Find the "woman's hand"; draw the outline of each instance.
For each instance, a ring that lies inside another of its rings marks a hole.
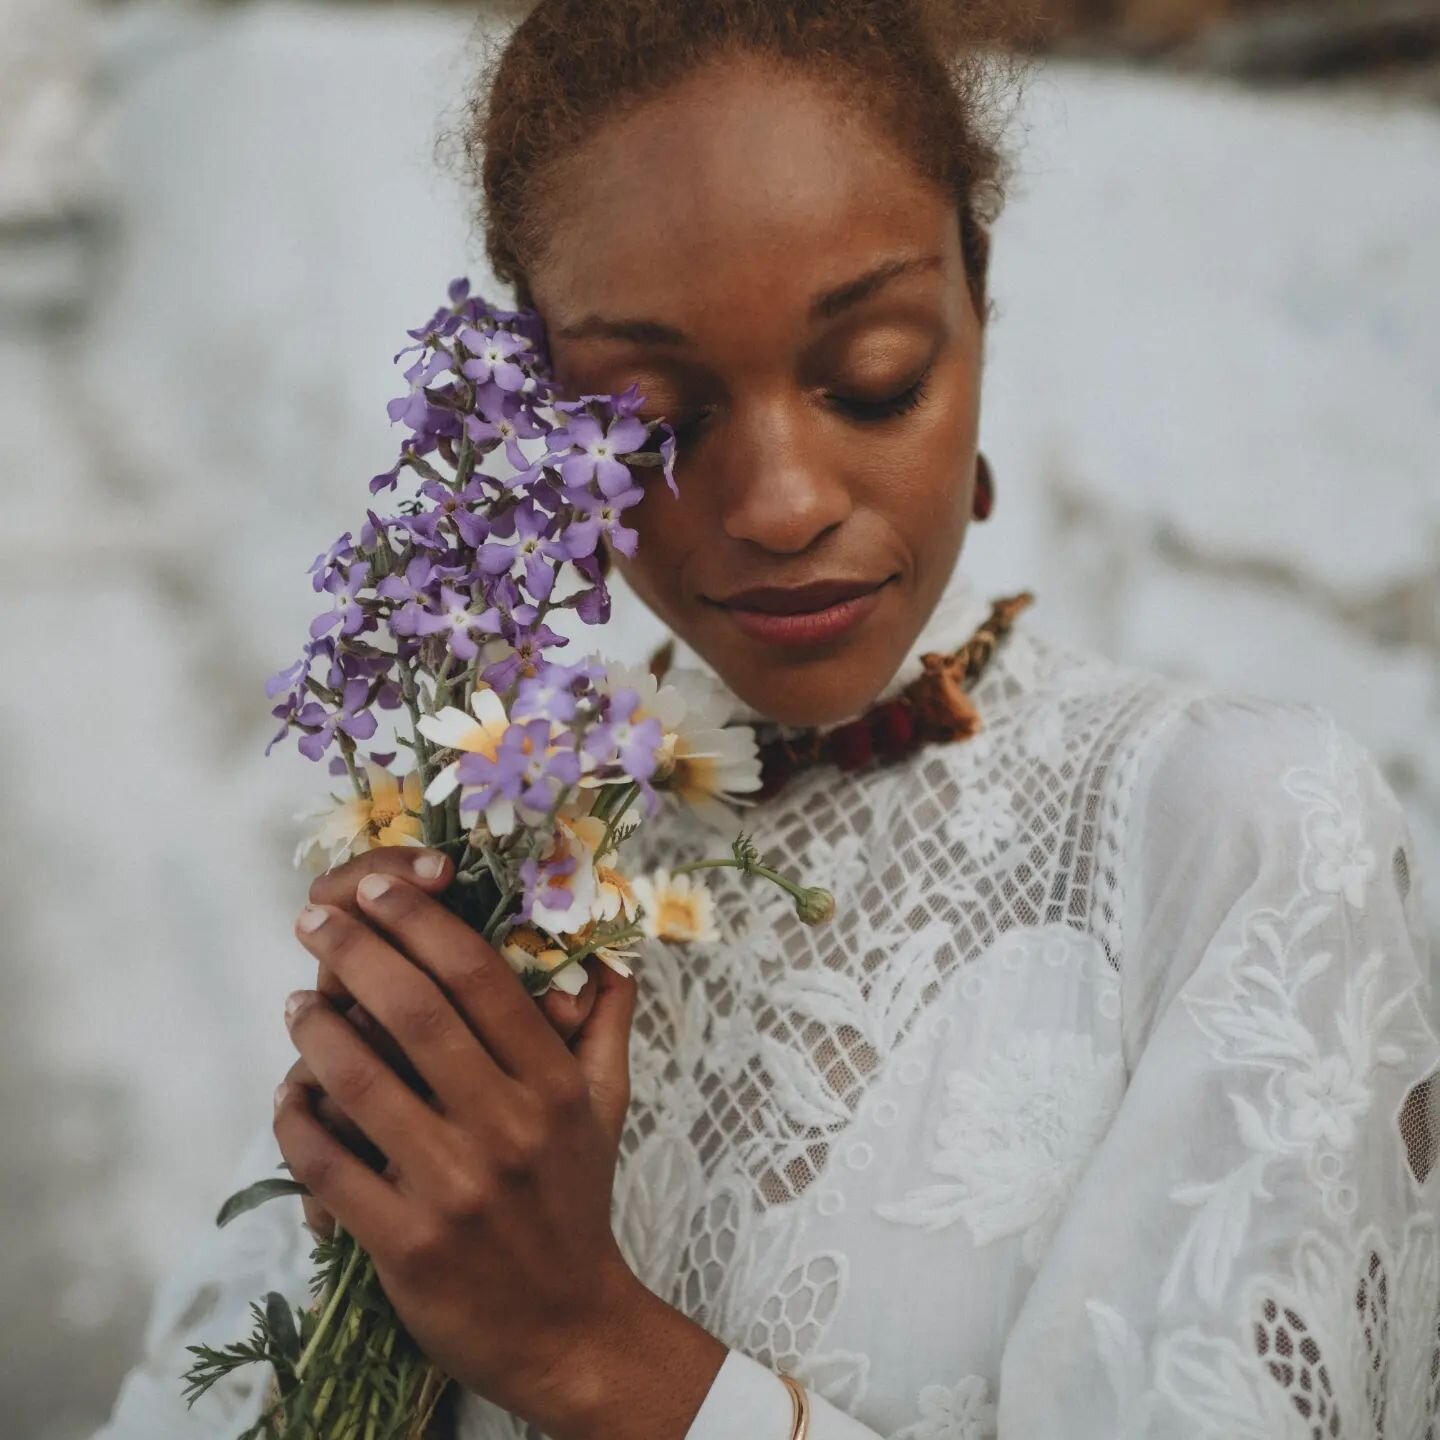
[[[366,876],[354,889],[355,914],[340,904],[307,905],[296,925],[301,941],[393,1040],[430,1096],[423,1098],[318,991],[298,991],[287,1010],[292,1037],[317,1084],[388,1162],[379,1174],[326,1129],[294,1085],[278,1091],[275,1133],[292,1172],[365,1248],[395,1309],[425,1353],[462,1384],[563,1440],[683,1437],[725,1353],[719,1342],[649,1293],[627,1268],[610,1227],[610,1201],[620,1133],[629,1101],[628,1046],[635,983],[603,968],[597,976],[594,1008],[570,1049],[547,1020],[501,956],[411,880],[387,871]]]
[[[355,890],[366,874],[381,873],[403,878],[431,895],[444,891],[454,878],[454,865],[442,851],[409,847],[382,847],[358,855],[316,877],[309,888],[308,901],[312,904],[336,906],[359,918],[363,916]],[[416,1074],[393,1039],[349,993],[333,972],[322,961],[317,968],[316,990],[331,998],[369,1044],[427,1098],[428,1089]],[[384,1168],[385,1159],[323,1091],[303,1057],[288,1070],[284,1081],[312,1090],[315,1115],[336,1135],[377,1170]],[[592,1010],[597,988],[590,982],[576,996],[553,988],[537,1001],[543,1014],[567,1043],[573,1039]],[[333,1218],[314,1196],[301,1198],[308,1227],[319,1237],[333,1234]],[[598,962],[590,961],[585,964],[592,977]]]

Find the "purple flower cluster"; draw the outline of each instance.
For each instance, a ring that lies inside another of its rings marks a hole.
[[[550,376],[543,327],[536,312],[503,310],[470,293],[468,280],[451,283],[448,303],[408,336],[407,392],[389,403],[390,420],[406,429],[395,465],[370,480],[371,496],[398,490],[402,474],[413,476],[416,492],[384,517],[371,508],[357,539],[347,530],[310,566],[313,588],[326,601],[299,659],[266,682],[280,728],[266,749],[296,730],[300,752],[318,761],[338,742],[345,764],[377,731],[376,709],[460,703],[479,682],[494,688],[519,717],[486,774],[465,774],[467,807],[484,806],[475,796],[493,792],[534,811],[555,786],[574,784],[582,769],[620,765],[641,784],[648,779],[645,724],[631,727],[619,697],[602,696],[587,668],[558,666],[549,654],[567,643],[545,620],[567,608],[588,624],[604,623],[611,608],[601,560],[604,547],[632,556],[637,534],[623,520],[645,491],[636,473],[658,468],[673,492],[675,440],[667,425],[638,418],[643,398],[633,385],[623,395],[562,399]],[[583,719],[566,743],[550,732]]]

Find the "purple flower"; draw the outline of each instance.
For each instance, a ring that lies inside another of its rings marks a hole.
[[[565,485],[574,492],[595,482],[603,494],[614,495],[628,490],[635,485],[630,470],[616,457],[638,450],[646,440],[646,427],[634,417],[617,417],[604,429],[590,414],[581,414],[572,419],[565,428],[550,437],[552,453],[562,456],[560,468]]]
[[[421,627],[426,616],[433,613],[428,608],[432,586],[438,567],[427,555],[416,553],[408,563],[402,575],[393,573],[383,578],[377,586],[377,595],[392,602],[395,607],[390,617],[390,627],[393,634],[407,636],[430,633]]]
[[[574,609],[578,617],[587,625],[597,625],[607,623],[610,615],[610,596],[598,558],[592,555],[574,560],[574,569],[582,580],[589,582],[588,587],[562,602],[567,606]]]
[[[351,532],[346,531],[334,541],[327,551],[317,555],[308,571],[312,576],[312,586],[317,593],[325,588],[327,580],[337,566],[337,562],[348,561],[354,556],[354,549],[351,539]]]
[[[510,638],[512,649],[509,655],[488,667],[481,677],[497,690],[506,691],[519,679],[534,677],[543,663],[541,657],[545,649],[566,645],[568,641],[545,625],[539,624],[530,629],[514,633]]]
[[[376,732],[378,721],[366,708],[370,686],[363,678],[357,677],[347,682],[342,693],[340,709],[330,711],[314,700],[304,706],[294,718],[295,723],[311,732],[303,736],[297,745],[301,753],[311,760],[319,760],[334,739],[337,728],[356,740],[369,739]]]
[[[267,744],[264,752],[267,757],[275,745],[285,738],[291,728],[296,722],[300,708],[301,693],[293,690],[286,694],[285,698],[271,710],[272,716],[281,720],[280,727]]]
[[[511,714],[517,721],[545,717],[558,725],[572,721],[577,713],[581,692],[596,679],[600,668],[586,661],[572,666],[551,663],[541,664],[536,675],[520,680]]]
[[[550,597],[556,578],[556,562],[568,558],[548,542],[555,520],[532,503],[523,503],[513,513],[515,543],[511,545],[488,543],[477,552],[476,565],[483,575],[496,576],[511,574],[517,565],[522,568],[527,589],[535,599],[542,602]]]
[[[634,557],[638,543],[638,532],[621,524],[622,513],[643,498],[644,491],[637,486],[612,496],[596,496],[584,491],[567,495],[575,507],[587,516],[586,520],[574,522],[566,531],[567,558],[580,559],[593,553],[599,540],[603,537],[612,549],[627,557]]]
[[[357,595],[368,584],[370,567],[368,562],[360,562],[342,570],[338,567],[332,569],[324,582],[323,589],[333,596],[333,609],[314,618],[310,626],[310,637],[317,638],[339,623],[341,636],[355,635],[364,627],[366,617]]]
[[[471,611],[467,597],[445,584],[441,589],[438,614],[427,610],[417,617],[415,634],[445,633],[448,649],[460,660],[467,662],[476,657],[479,647],[474,636],[489,637],[500,633],[500,615],[493,607],[478,614]]]
[[[398,361],[400,356],[426,346],[435,338],[450,334],[461,325],[461,311],[465,308],[469,293],[469,280],[462,276],[451,281],[447,291],[452,305],[439,307],[424,325],[407,330],[407,334],[419,344],[401,350],[394,358]]]
[[[501,622],[500,633],[510,637],[526,631],[538,621],[539,613],[535,606],[522,600],[520,589],[511,578],[505,576],[487,586],[487,594],[494,609],[498,612]]]
[[[638,383],[634,382],[623,392],[607,399],[617,415],[623,418],[629,418],[637,414],[643,406],[645,397],[639,389]]]
[[[268,678],[264,687],[267,698],[272,698],[283,690],[295,690],[302,677],[308,672],[314,650],[307,646],[305,653],[292,665]]]
[[[528,348],[528,342],[522,337],[499,329],[483,333],[473,328],[461,330],[458,339],[472,357],[464,361],[460,368],[467,378],[482,384],[492,382],[503,391],[514,392],[521,390],[525,380],[524,370],[509,357]]]
[[[416,389],[403,396],[390,400],[387,405],[387,413],[392,424],[398,422],[417,432],[423,431],[427,426],[429,418],[430,404],[423,390]]]
[[[637,720],[633,717],[641,702],[635,691],[621,690],[611,696],[605,718],[589,730],[583,743],[584,751],[601,770],[618,763],[626,776],[643,784],[654,774],[664,736],[659,720],[653,717]]]
[[[392,573],[381,579],[376,588],[377,596],[403,603],[427,598],[432,579],[437,567],[428,556],[417,554],[411,558],[402,574]]]
[[[520,868],[520,876],[522,883],[522,897],[518,918],[525,921],[532,920],[537,902],[547,911],[563,912],[570,909],[574,900],[573,890],[564,883],[577,869],[577,858],[563,851],[557,851],[543,861],[533,857],[523,862]]]
[[[531,468],[518,444],[519,439],[533,438],[546,432],[531,409],[517,394],[483,389],[476,397],[484,419],[473,415],[465,418],[465,429],[471,440],[486,450],[503,443],[508,463],[517,471],[524,472]]]
[[[666,434],[660,446],[660,453],[662,457],[664,475],[671,493],[678,496],[678,490],[674,473],[677,444],[677,437],[672,429],[666,424],[665,428]]]
[[[479,753],[462,754],[457,763],[457,774],[462,790],[460,808],[462,814],[478,811],[490,812],[492,806],[505,801],[537,814],[548,813],[565,789],[578,783],[582,765],[573,745],[561,743],[566,737],[553,735],[549,720],[540,719],[508,726],[493,758]]]
[[[387,541],[391,530],[403,529],[401,517],[380,518],[373,509],[366,509],[367,519],[361,530],[361,548],[367,550],[375,550]]]

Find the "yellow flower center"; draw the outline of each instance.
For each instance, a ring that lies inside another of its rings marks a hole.
[[[656,927],[662,935],[688,935],[698,930],[698,912],[693,900],[688,897],[682,898],[668,893],[660,902]]]

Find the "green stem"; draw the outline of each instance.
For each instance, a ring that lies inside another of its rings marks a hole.
[[[553,981],[553,976],[573,964],[583,961],[600,949],[627,943],[643,934],[643,927],[633,924],[616,931],[593,935],[587,943],[575,951],[568,954],[562,962],[546,973]]]
[[[596,853],[596,861],[604,857],[615,846],[615,835],[621,821],[640,794],[639,784],[632,784],[623,788],[619,805],[615,806],[612,813],[607,808],[606,817],[607,827],[601,843]]]
[[[726,857],[688,863],[674,868],[670,873],[675,876],[693,873],[704,870],[726,868],[737,869],[749,874],[753,874],[771,882],[798,900],[807,889],[767,866],[757,862],[743,862],[733,857]]]
[[[510,887],[503,887],[494,907],[483,928],[482,935],[488,941],[493,941],[498,930],[498,926],[508,913],[508,909],[515,896],[515,890]]]
[[[341,752],[357,795],[363,799],[371,798],[368,780],[359,770],[355,762],[356,747],[354,741],[340,731],[339,736]]]
[[[363,1253],[358,1244],[351,1238],[351,1252],[317,1325],[316,1330],[295,1365],[294,1372],[297,1381],[302,1378],[311,1359],[338,1313],[341,1302],[346,1296],[355,1271]]]

